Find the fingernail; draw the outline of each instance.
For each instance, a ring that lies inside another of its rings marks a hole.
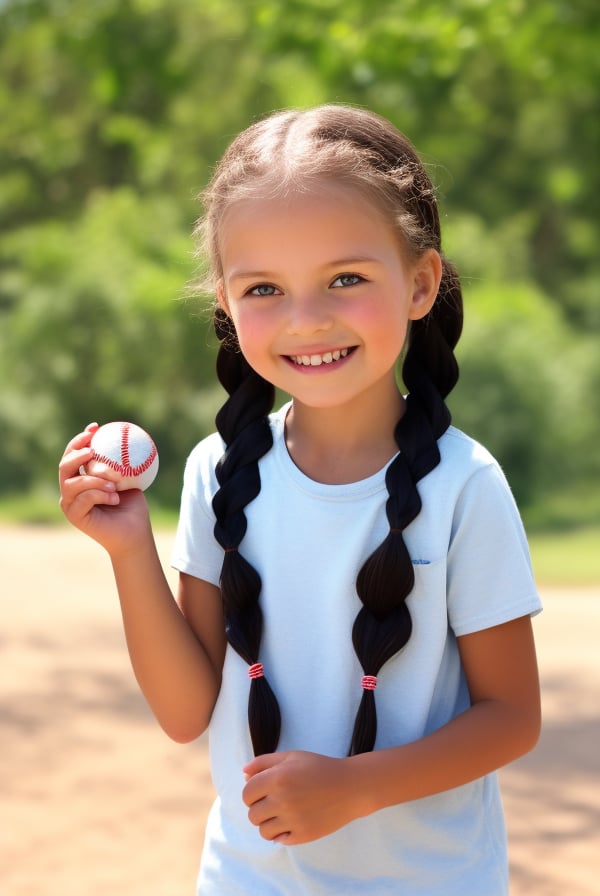
[[[114,492],[116,489],[116,485],[115,483],[111,481],[107,481],[103,487],[106,491]]]

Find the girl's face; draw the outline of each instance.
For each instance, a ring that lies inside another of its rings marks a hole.
[[[395,365],[406,338],[408,322],[426,315],[435,300],[441,274],[439,253],[429,250],[417,260],[408,261],[393,230],[380,212],[353,190],[327,187],[322,194],[297,195],[287,199],[260,199],[237,204],[226,216],[219,234],[223,277],[218,289],[219,302],[232,319],[244,357],[261,376],[308,407],[329,408],[346,406],[349,411],[358,399],[367,399],[371,408],[397,392]]]

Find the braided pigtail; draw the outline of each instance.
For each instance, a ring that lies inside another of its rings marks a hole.
[[[371,751],[376,743],[377,721],[374,690],[378,673],[385,662],[402,649],[410,638],[412,623],[406,600],[414,585],[414,570],[402,533],[421,511],[421,502],[416,483],[439,464],[440,456],[437,441],[450,425],[450,413],[444,400],[458,380],[458,367],[453,351],[462,329],[462,297],[457,273],[448,262],[443,261],[443,274],[437,299],[430,313],[421,320],[413,322],[402,375],[409,392],[405,413],[397,425],[394,434],[400,452],[387,469],[386,484],[389,494],[385,511],[391,529],[382,543],[365,562],[357,577],[357,592],[363,604],[355,620],[352,635],[354,648],[364,672],[362,697],[356,717],[349,755]]]
[[[251,738],[255,755],[275,751],[280,732],[280,713],[277,701],[258,660],[263,627],[262,614],[259,603],[261,580],[258,573],[238,550],[248,526],[244,509],[259,493],[261,486],[258,461],[272,446],[272,435],[268,420],[274,401],[274,388],[248,365],[236,344],[228,318],[220,309],[215,316],[215,329],[221,341],[217,362],[217,375],[230,396],[217,414],[216,426],[227,447],[215,468],[219,486],[212,503],[216,518],[214,530],[215,538],[225,551],[220,581],[228,642],[250,667],[248,715]]]

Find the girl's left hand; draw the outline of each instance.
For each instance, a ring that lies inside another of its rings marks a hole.
[[[296,845],[312,841],[332,833],[364,813],[359,806],[359,794],[353,784],[350,760],[329,757],[309,752],[292,751],[260,755],[243,768],[247,782],[242,794],[244,803],[249,807],[248,818],[258,828],[263,839],[289,845]]]

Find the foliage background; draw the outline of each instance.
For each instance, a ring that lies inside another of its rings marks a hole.
[[[483,441],[501,460],[527,519],[537,525],[600,521],[600,421],[600,262],[598,256],[600,9],[594,0],[378,0],[246,0],[0,0],[0,499],[55,491],[56,463],[68,438],[91,420],[134,419],[154,434],[161,454],[161,472],[152,499],[170,507],[177,504],[183,462],[192,445],[210,428],[221,397],[213,372],[214,350],[206,298],[189,296],[198,263],[190,235],[200,208],[196,199],[214,163],[234,134],[255,118],[275,108],[331,101],[362,104],[389,117],[412,138],[437,182],[444,216],[446,251],[462,271],[467,323],[458,351],[463,376],[451,399],[455,422]]]

